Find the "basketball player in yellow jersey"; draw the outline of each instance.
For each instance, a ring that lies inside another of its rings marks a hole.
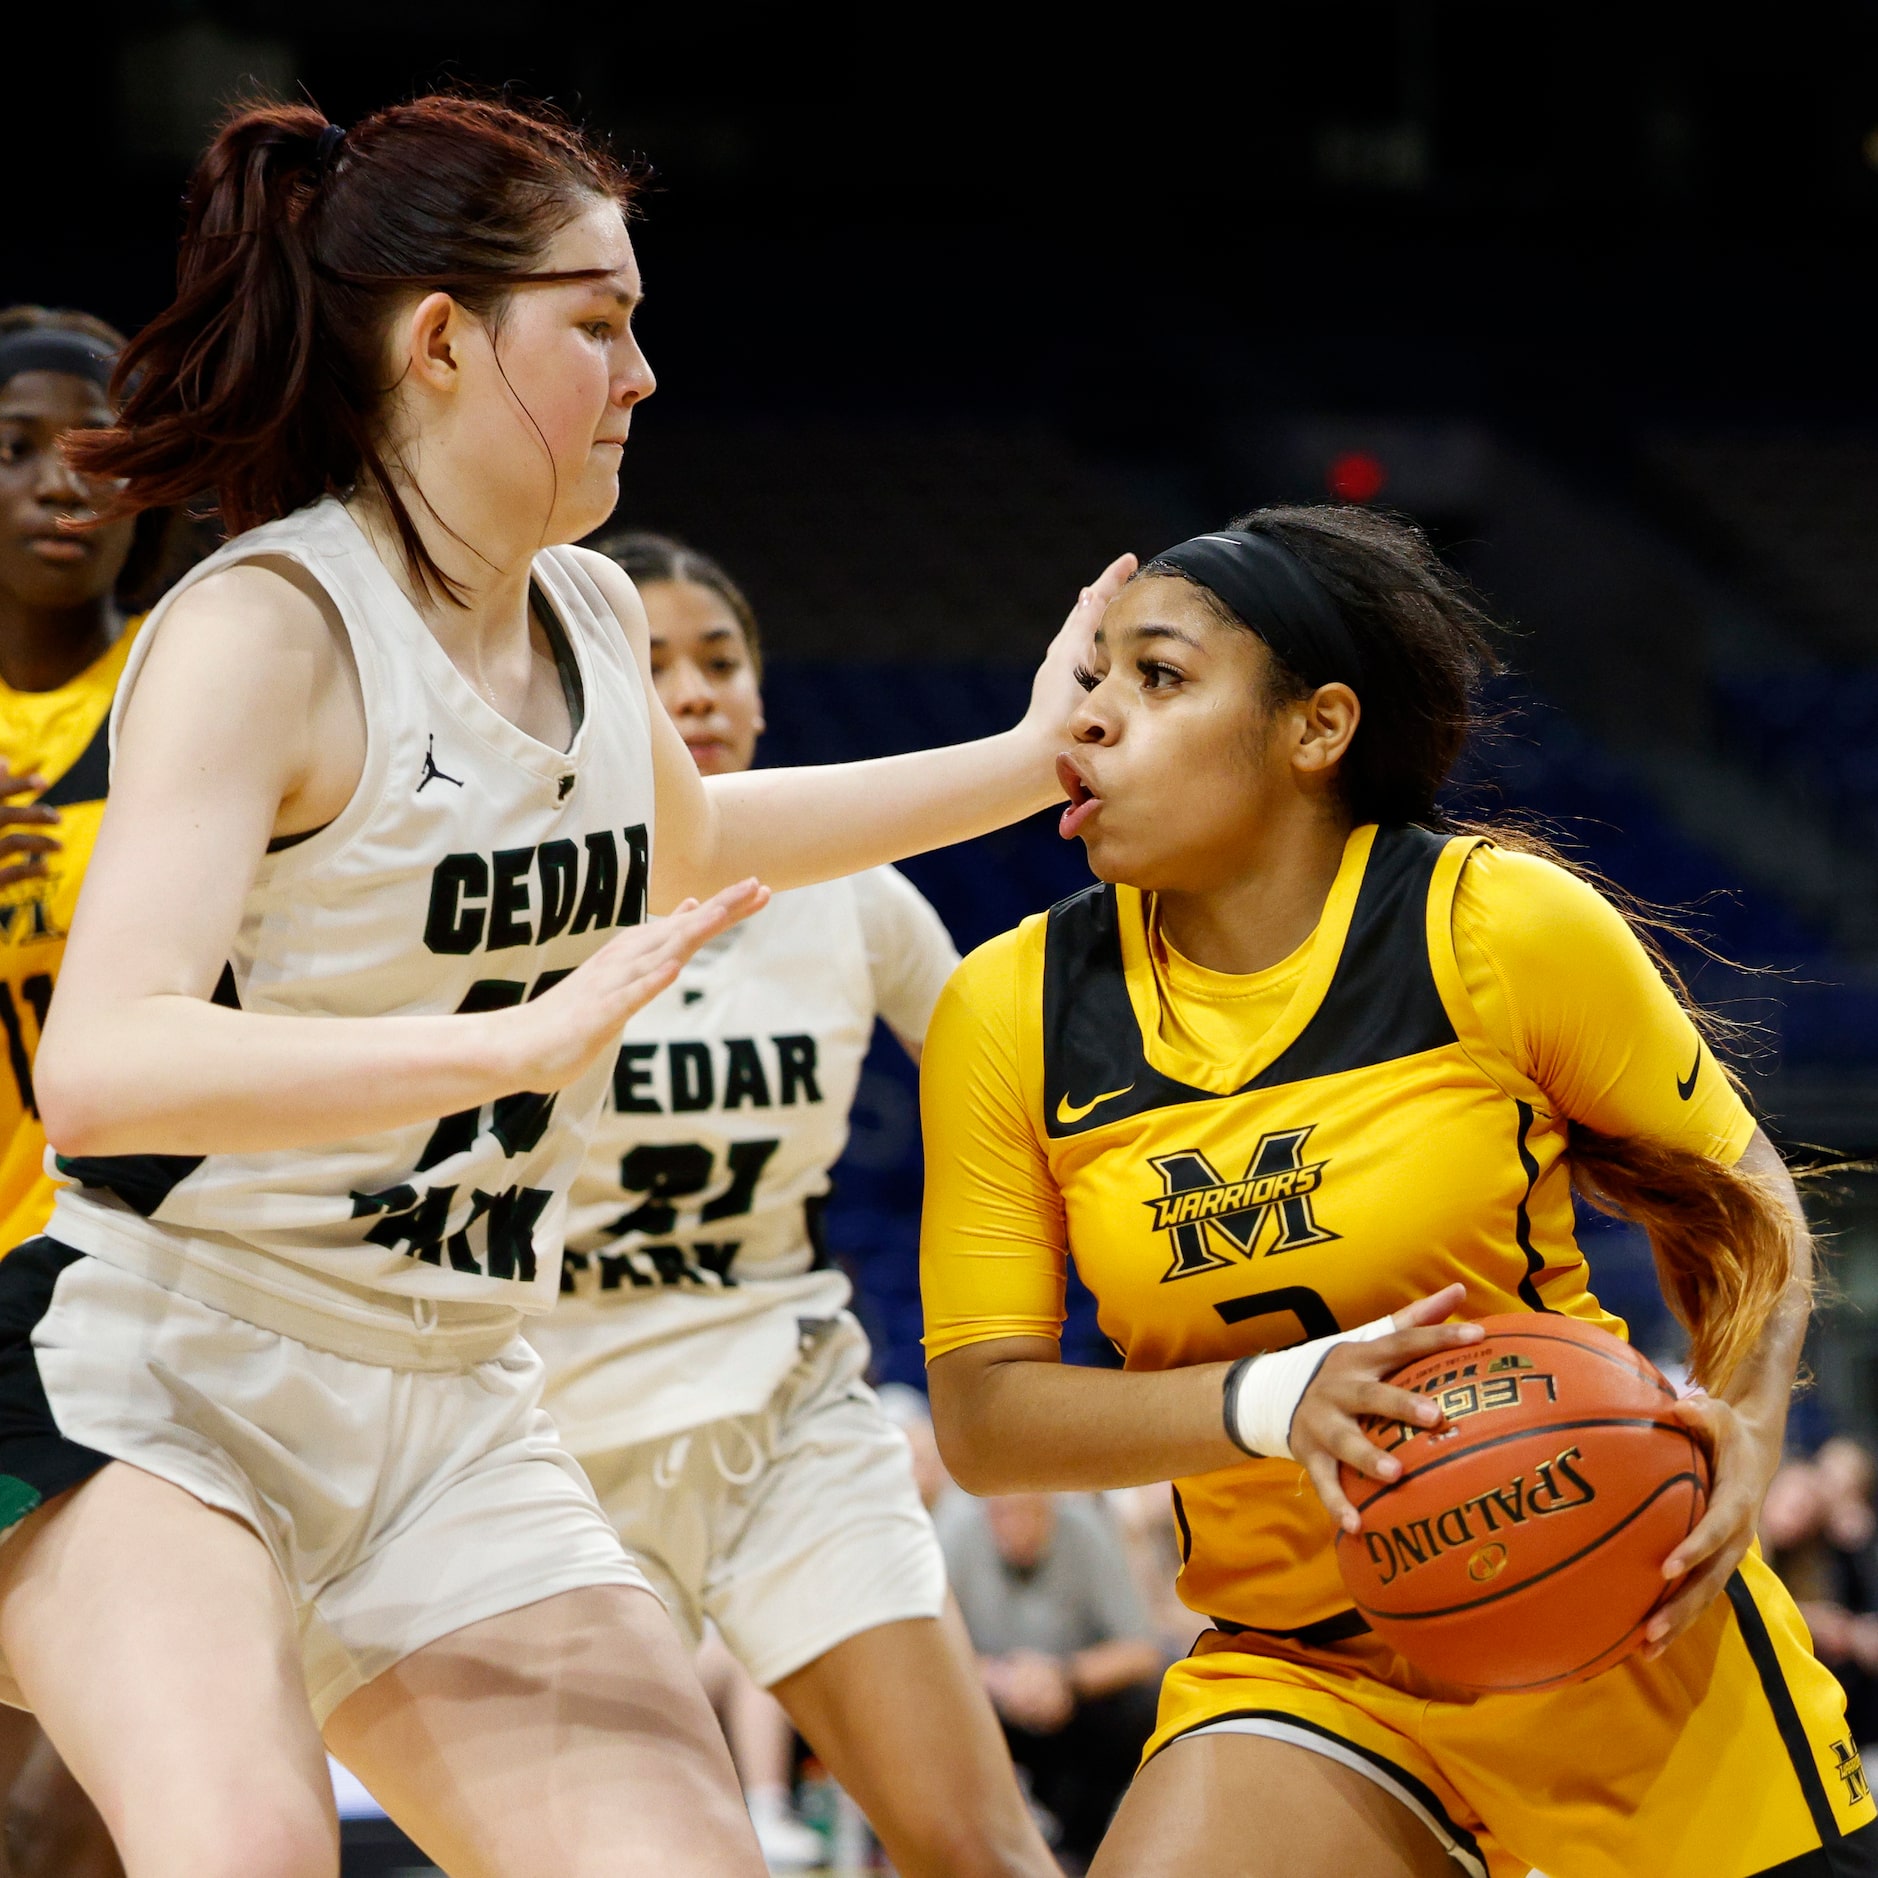
[[[108,425],[115,416],[106,388],[123,337],[92,316],[33,307],[0,309],[0,1052],[0,1253],[44,1230],[55,1191],[43,1168],[46,1144],[33,1097],[32,1062],[103,807],[108,773],[105,721],[139,619],[125,602],[142,598],[161,557],[169,516],[163,511],[72,536],[61,525],[91,518],[97,493],[60,456],[59,440],[71,430]],[[0,1795],[5,1797],[10,1878],[57,1872],[75,1878],[106,1878],[120,1869],[102,1821],[29,1716],[0,1710]]]
[[[137,593],[154,570],[169,519],[163,512],[73,535],[65,525],[92,519],[97,492],[63,462],[58,443],[68,431],[110,425],[115,414],[106,389],[123,338],[89,315],[18,306],[0,311],[0,766],[0,1149],[0,1247],[10,1247],[44,1230],[54,1190],[43,1169],[45,1141],[33,1095],[32,1063],[106,795],[108,764],[105,722],[137,624],[120,597]]]
[[[1180,1595],[1210,1626],[1165,1680],[1158,1729],[1093,1869],[1098,1878],[1397,1878],[1464,1871],[1472,1878],[1693,1878],[1878,1873],[1878,1825],[1838,1686],[1813,1657],[1795,1607],[1752,1548],[1755,1515],[1775,1466],[1807,1312],[1812,1255],[1790,1179],[1684,1008],[1622,917],[1588,884],[1535,853],[1436,831],[1435,794],[1463,744],[1486,623],[1407,526],[1360,510],[1269,509],[1153,561],[1108,609],[1062,780],[1100,885],[979,949],[955,974],[930,1028],[922,1073],[928,1169],[923,1261],[932,1405],[945,1459],[973,1492],[1097,1489],[1171,1479],[1184,1556]],[[1642,1219],[1707,1393],[1679,1406],[1715,1463],[1710,1511],[1664,1564],[1666,1597],[1638,1654],[1590,1682],[1545,1694],[1473,1696],[1429,1683],[1366,1629],[1334,1566],[1335,1527],[1361,1528],[1336,1479],[1339,1460],[1385,1481],[1400,1472],[1355,1417],[1434,1422],[1436,1408],[1379,1380],[1412,1356],[1478,1339],[1455,1315],[1550,1311],[1624,1331],[1599,1304],[1572,1226],[1574,1181]],[[1065,1260],[1072,1253],[1126,1369],[1078,1369],[1059,1362]]]

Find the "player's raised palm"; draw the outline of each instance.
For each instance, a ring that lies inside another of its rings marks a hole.
[[[765,906],[770,890],[755,879],[745,879],[700,902],[687,900],[666,918],[622,932],[549,991],[526,1005],[492,1015],[491,1022],[503,1028],[505,1044],[516,1052],[518,1085],[546,1092],[561,1089],[578,1078],[602,1052],[614,1047],[627,1020],[666,988],[701,944]]]

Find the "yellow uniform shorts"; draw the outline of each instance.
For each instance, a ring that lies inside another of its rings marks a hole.
[[[1631,1659],[1589,1682],[1545,1694],[1467,1695],[1425,1681],[1396,1653],[1370,1633],[1315,1647],[1263,1633],[1210,1631],[1167,1675],[1147,1758],[1198,1732],[1247,1733],[1290,1743],[1337,1760],[1384,1786],[1424,1821],[1470,1878],[1524,1878],[1528,1871],[1573,1878],[1878,1878],[1878,1817],[1835,1679],[1814,1657],[1797,1607],[1760,1557],[1750,1554],[1711,1610],[1656,1663]]]

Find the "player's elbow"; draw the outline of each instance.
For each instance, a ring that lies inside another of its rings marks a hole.
[[[113,1138],[119,1119],[108,1078],[81,1047],[76,1047],[54,1026],[43,1041],[33,1065],[33,1093],[40,1120],[50,1145],[62,1156],[80,1158],[119,1151]]]
[[[95,1104],[88,1101],[81,1089],[69,1087],[60,1079],[47,1074],[35,1078],[35,1091],[40,1117],[48,1142],[59,1155],[67,1157],[88,1157],[101,1152],[103,1120]]]
[[[986,1361],[982,1344],[948,1353],[928,1364],[928,1385],[934,1437],[946,1467],[953,1480],[971,1494],[982,1497],[1026,1490],[1032,1483],[1023,1475],[1021,1446],[997,1402],[997,1366]]]
[[[995,1443],[986,1444],[961,1438],[956,1432],[949,1440],[935,1419],[935,1433],[941,1456],[952,1479],[968,1493],[978,1497],[994,1496],[1020,1490],[1008,1466],[1000,1465]]]

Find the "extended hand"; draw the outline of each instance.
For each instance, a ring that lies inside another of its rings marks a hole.
[[[1685,1580],[1652,1619],[1645,1634],[1644,1660],[1655,1660],[1698,1619],[1724,1587],[1752,1543],[1762,1502],[1781,1460],[1779,1434],[1763,1431],[1725,1400],[1698,1394],[1678,1401],[1673,1412],[1707,1447],[1711,1463],[1710,1499],[1704,1517],[1663,1564],[1663,1575],[1667,1581]]]
[[[1393,1314],[1393,1333],[1368,1342],[1345,1342],[1332,1348],[1301,1399],[1290,1428],[1291,1452],[1305,1467],[1326,1509],[1346,1533],[1361,1530],[1361,1517],[1341,1489],[1339,1462],[1372,1479],[1389,1482],[1400,1476],[1402,1465],[1359,1424],[1360,1415],[1427,1429],[1443,1419],[1435,1403],[1427,1397],[1383,1383],[1380,1378],[1423,1356],[1478,1341],[1485,1334],[1477,1324],[1441,1322],[1465,1300],[1465,1287],[1456,1283]]]
[[[1087,667],[1092,659],[1094,634],[1107,608],[1137,570],[1138,560],[1132,553],[1125,553],[1109,564],[1090,586],[1085,587],[1050,645],[1034,679],[1030,705],[1022,724],[1047,743],[1052,760],[1064,741],[1065,725],[1086,694],[1074,675],[1079,667]]]
[[[615,1048],[626,1021],[672,983],[685,961],[707,940],[766,905],[770,890],[752,878],[724,889],[702,903],[687,899],[668,916],[622,932],[552,989],[528,1003],[483,1020],[500,1027],[516,1054],[515,1086],[546,1093],[568,1086],[603,1052]]]
[[[44,778],[32,773],[17,773],[0,761],[0,828],[16,831],[59,824],[59,812],[38,802],[19,802],[8,799],[44,790]],[[62,843],[49,835],[27,832],[0,833],[0,889],[28,879],[45,878],[48,871],[43,857],[60,851]]]

